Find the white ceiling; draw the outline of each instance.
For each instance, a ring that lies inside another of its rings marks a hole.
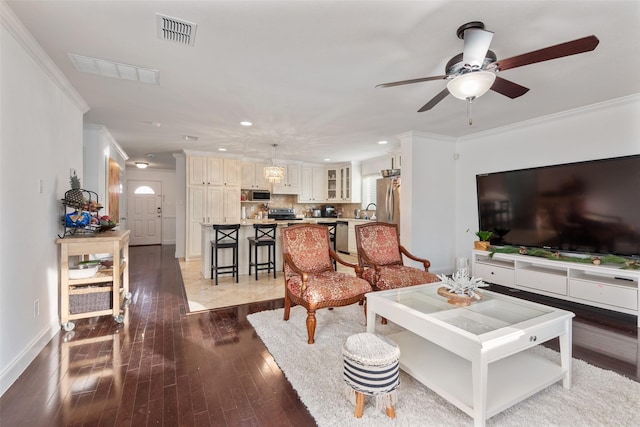
[[[10,1],[6,2],[90,106],[84,122],[105,125],[130,157],[128,164],[146,159],[152,167],[174,168],[172,153],[184,149],[213,151],[226,147],[227,153],[265,159],[273,155],[271,144],[278,143],[277,158],[312,162],[360,160],[381,156],[399,148],[398,135],[409,130],[459,137],[640,92],[640,1],[186,1]],[[430,111],[417,114],[417,110],[446,86],[446,81],[433,81],[391,88],[373,88],[379,83],[444,74],[446,61],[462,51],[463,41],[457,38],[456,29],[466,22],[480,20],[495,34],[490,48],[501,59],[594,34],[601,40],[595,51],[505,71],[500,76],[531,89],[526,95],[513,100],[491,91],[473,103],[473,127],[467,124],[465,102],[449,96]],[[159,86],[114,79],[76,72],[67,54],[71,53],[159,70]],[[156,38],[156,12],[198,24],[193,48]],[[199,136],[198,142],[184,141],[184,135]],[[250,129],[239,125],[243,119],[254,123]],[[380,140],[390,141],[385,147],[376,143]]]

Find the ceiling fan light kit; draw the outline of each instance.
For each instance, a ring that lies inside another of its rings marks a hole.
[[[466,100],[470,98],[474,99],[479,97],[486,93],[491,87],[494,84],[496,77],[495,73],[487,71],[478,71],[476,72],[470,72],[456,77],[447,83],[447,88],[450,94],[459,99]]]
[[[450,94],[459,99],[467,101],[467,115],[471,126],[470,109],[472,101],[491,90],[512,99],[524,95],[529,89],[496,75],[501,72],[513,68],[592,51],[600,44],[598,38],[593,35],[504,59],[498,60],[494,52],[489,49],[494,33],[485,29],[484,23],[477,21],[472,21],[460,26],[456,33],[459,38],[464,40],[463,52],[450,59],[445,68],[446,75],[425,77],[380,84],[375,87],[389,87],[438,80],[448,80],[447,87],[426,103],[418,112],[423,112],[431,109]]]

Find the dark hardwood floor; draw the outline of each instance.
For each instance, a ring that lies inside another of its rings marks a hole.
[[[125,323],[119,326],[108,316],[78,321],[74,332],[59,332],[0,400],[0,426],[136,426],[153,425],[176,426],[314,426],[314,421],[246,319],[248,313],[282,307],[282,300],[250,304],[186,316],[181,277],[173,246],[145,246],[130,248],[130,271],[132,303],[127,310]],[[573,337],[573,356],[640,381],[638,334],[635,317],[620,315],[576,305],[564,305],[575,313]],[[554,305],[559,302],[519,292],[519,296]],[[514,293],[508,289],[495,287],[499,292]],[[557,342],[551,341],[548,346],[557,347]]]

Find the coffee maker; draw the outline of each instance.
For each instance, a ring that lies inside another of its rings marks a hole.
[[[327,205],[322,208],[322,217],[329,218],[333,218],[337,217],[335,207],[332,205]]]

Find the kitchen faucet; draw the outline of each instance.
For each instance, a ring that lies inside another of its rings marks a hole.
[[[369,203],[363,212],[364,216],[364,219],[370,219],[369,214],[368,216],[369,208],[372,205],[377,208],[377,205],[374,203]],[[374,216],[373,218],[375,218],[375,213]]]

